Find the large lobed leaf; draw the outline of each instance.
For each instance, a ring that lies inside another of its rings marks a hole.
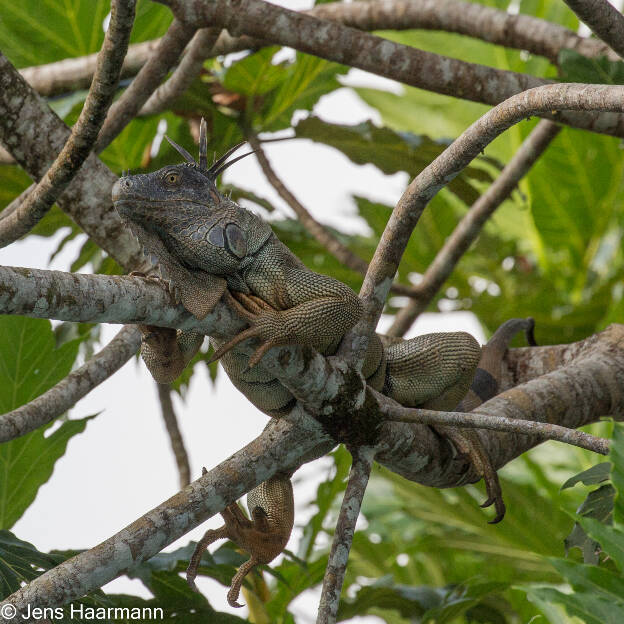
[[[0,319],[0,413],[8,412],[28,402],[46,391],[69,373],[76,358],[81,338],[69,341],[59,347],[55,348],[55,335],[48,320],[3,316]],[[16,522],[34,499],[40,486],[50,478],[56,461],[64,454],[68,441],[77,434],[83,431],[90,417],[77,420],[66,421],[50,435],[45,436],[45,431],[52,425],[0,445],[0,528],[9,528]]]

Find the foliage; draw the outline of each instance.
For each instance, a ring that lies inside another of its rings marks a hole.
[[[408,482],[384,469],[376,468],[363,505],[363,528],[356,533],[339,614],[340,621],[372,614],[386,622],[523,623],[532,621],[605,623],[624,621],[624,430],[616,424],[616,442],[608,462],[590,467],[594,459],[581,450],[534,449],[503,470],[503,485],[509,511],[503,523],[492,528],[477,505],[484,496],[475,485],[443,492]],[[575,341],[623,318],[624,151],[617,139],[565,128],[510,198],[498,210],[428,309],[472,310],[488,332],[511,316],[533,316],[541,344]],[[221,154],[252,130],[264,137],[314,142],[343,154],[355,168],[370,163],[387,176],[401,171],[413,178],[488,107],[403,86],[400,94],[367,87],[345,87],[346,67],[300,53],[290,54],[272,46],[241,55],[208,61],[191,87],[165,113],[134,119],[100,157],[115,173],[151,171],[180,158],[162,138],[164,124],[168,136],[194,154],[196,150],[192,129],[201,115],[208,119],[209,150]],[[40,486],[54,478],[54,463],[72,448],[68,441],[89,434],[87,421],[63,418],[61,422],[0,446],[0,598],[75,553],[44,553],[8,531],[32,503]],[[327,546],[349,468],[349,454],[342,447],[333,453],[331,474],[318,487],[295,554],[249,577],[244,588],[256,622],[294,623],[292,602],[321,583],[327,559]],[[101,44],[108,1],[0,0],[0,48],[18,68],[96,52]],[[0,413],[14,409],[49,389],[76,365],[80,350],[92,350],[97,336],[87,326],[74,330],[33,319],[0,318]],[[458,221],[519,147],[537,121],[529,119],[508,131],[430,203],[410,241],[397,277],[405,284],[424,272]],[[569,81],[623,83],[622,63],[587,59],[570,50],[561,52],[559,72],[542,58],[448,33],[411,31],[380,34],[409,45],[502,69]],[[159,554],[128,573],[151,591],[152,599],[95,592],[84,604],[123,606],[161,606],[179,622],[240,622],[239,616],[216,612],[203,595],[192,592],[181,577],[195,544],[191,543],[172,552]],[[282,217],[271,200],[242,180],[228,186],[233,198],[269,215],[277,235],[312,269],[335,276],[357,290],[363,278],[342,265],[311,238],[299,221]],[[78,238],[81,248],[68,269],[116,273],[122,270],[55,206],[30,235],[59,238],[53,257]],[[369,261],[393,207],[370,188],[353,188],[351,201],[369,234],[331,230],[346,246]],[[343,89],[367,104],[377,122],[341,123],[319,116],[317,103]],[[172,18],[166,6],[139,0],[133,43],[162,36]],[[198,573],[226,586],[244,557],[229,544],[203,556]],[[521,0],[520,11],[575,29],[579,23],[564,3]],[[1,165],[0,208],[8,205],[31,181],[17,166]],[[78,90],[47,101],[69,125],[76,120],[87,92]],[[209,357],[206,351],[196,357],[174,387],[183,395],[193,375]],[[490,0],[482,3],[507,9],[507,1]],[[398,303],[392,299],[386,311],[394,314]]]

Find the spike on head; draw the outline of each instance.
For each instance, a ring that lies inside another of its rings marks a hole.
[[[171,146],[189,163],[195,165],[197,164],[195,160],[186,149],[179,145],[171,139],[165,134],[165,137]]]
[[[211,167],[209,171],[210,174],[214,180],[224,171],[232,165],[244,158],[254,153],[257,150],[253,150],[238,157],[228,162],[225,162],[228,157],[237,149],[244,143],[241,143],[232,148]]]
[[[207,170],[207,127],[205,119],[202,116],[200,123],[199,148],[199,166],[201,170]]]

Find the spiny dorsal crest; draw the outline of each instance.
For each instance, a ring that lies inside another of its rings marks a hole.
[[[184,158],[187,163],[203,172],[210,178],[212,182],[216,182],[217,177],[226,169],[243,158],[254,153],[254,150],[244,154],[228,162],[226,162],[229,157],[245,143],[244,141],[231,148],[208,168],[207,163],[207,140],[206,123],[204,118],[202,118],[200,124],[199,153],[199,162],[195,161],[188,151],[165,135],[165,137],[171,146]]]

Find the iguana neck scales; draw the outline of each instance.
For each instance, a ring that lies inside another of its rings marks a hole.
[[[199,319],[207,315],[222,296],[249,322],[250,327],[226,343],[210,338],[223,366],[235,386],[259,409],[275,418],[287,412],[295,403],[294,397],[262,364],[262,357],[271,347],[289,344],[308,345],[327,355],[334,353],[342,337],[360,318],[363,308],[356,294],[339,280],[310,271],[275,235],[264,220],[220,194],[215,184],[217,175],[229,165],[223,157],[209,169],[206,165],[205,123],[201,123],[199,164],[184,149],[173,144],[187,161],[149,174],[122,177],[113,187],[113,199],[119,213],[149,254],[156,259],[163,277],[188,310]],[[453,332],[426,335],[409,340],[388,341],[375,334],[371,338],[362,371],[369,385],[408,406],[453,410],[468,392],[481,356],[481,346],[467,333]],[[224,511],[225,526],[206,535],[190,568],[191,579],[207,544],[219,537],[228,537],[250,552],[250,559],[236,575],[227,600],[235,607],[242,578],[256,563],[267,563],[283,550],[292,526],[292,492],[287,475],[251,490],[248,497],[252,520],[247,520],[235,504]],[[175,380],[200,346],[203,335],[143,326],[142,357],[158,382]],[[439,428],[475,465],[479,474],[485,478],[489,504],[496,503],[496,522],[502,518],[504,508],[495,471],[473,431]],[[239,345],[246,339],[255,339],[258,346],[251,358]]]

